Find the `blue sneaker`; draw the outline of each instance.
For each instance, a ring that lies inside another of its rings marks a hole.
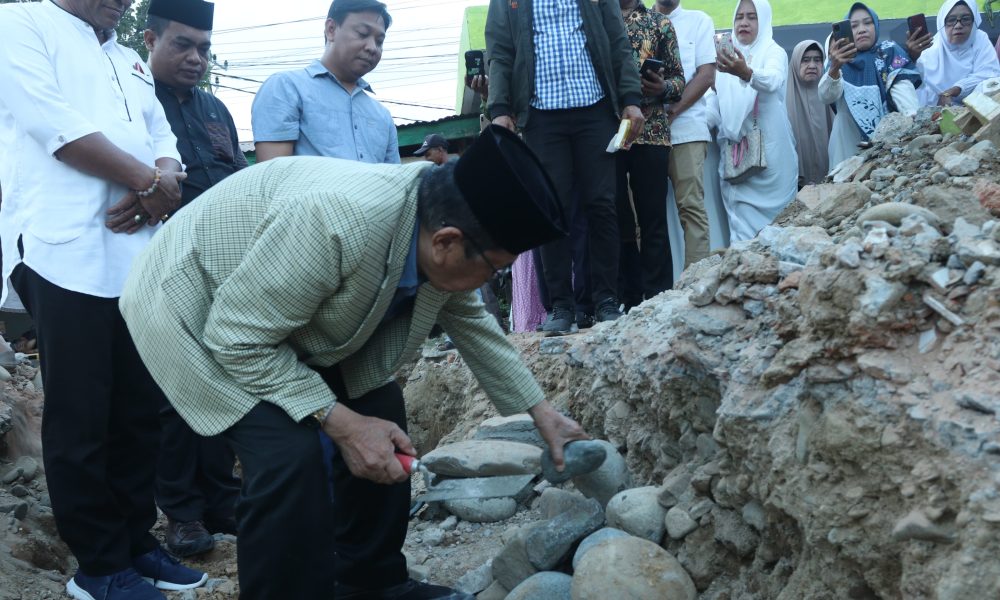
[[[133,558],[133,566],[141,577],[161,590],[169,590],[174,591],[192,589],[204,585],[208,578],[207,574],[187,567],[181,564],[161,548],[158,547],[152,551],[137,557]]]
[[[135,569],[130,568],[111,575],[97,577],[85,575],[81,570],[75,574],[66,585],[67,594],[77,600],[165,600],[165,596],[151,584],[139,576]]]

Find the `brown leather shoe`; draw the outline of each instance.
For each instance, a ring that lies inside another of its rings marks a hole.
[[[170,553],[178,557],[187,557],[204,553],[213,549],[215,544],[214,538],[207,530],[201,521],[180,522],[168,519],[166,541],[166,545]]]

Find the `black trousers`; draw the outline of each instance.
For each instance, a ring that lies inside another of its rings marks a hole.
[[[194,432],[168,402],[160,409],[160,421],[162,430],[160,451],[156,475],[155,494],[157,505],[173,521],[205,521],[214,530],[214,525],[233,518],[240,488],[240,480],[233,475],[235,454],[222,436],[203,437]]]
[[[588,221],[588,242],[590,253],[590,282],[594,304],[616,297],[620,241],[615,206],[615,157],[604,150],[618,126],[610,101],[606,99],[588,107],[557,110],[539,110],[532,108],[524,132],[525,141],[537,155],[554,183],[567,219],[573,214],[573,188],[579,190],[579,202]],[[573,310],[574,298],[571,279],[572,259],[572,242],[567,238],[542,246],[541,253],[547,289],[553,306]]]
[[[573,202],[574,212],[570,219],[570,234],[572,265],[572,282],[575,307],[577,313],[594,314],[594,304],[592,298],[591,287],[589,283],[590,273],[588,238],[588,225],[586,217],[578,201],[578,192],[573,190],[574,198]],[[545,281],[540,249],[536,248],[532,250],[532,257],[535,268],[541,302],[546,311],[551,311],[552,305]]]
[[[130,568],[132,558],[158,547],[149,530],[156,520],[153,487],[159,432],[157,412],[164,398],[138,355],[117,305],[117,298],[100,298],[66,290],[56,286],[22,263],[15,268],[10,279],[36,326],[45,396],[42,430],[43,460],[57,530],[77,559],[83,573],[97,577]]]
[[[401,550],[406,535],[410,497],[409,481],[392,485],[382,485],[353,477],[326,435],[310,419],[297,423],[275,405],[261,403],[223,435],[233,446],[243,468],[243,488],[237,510],[239,534],[237,543],[241,597],[245,600],[282,598],[311,600],[333,598],[336,581],[354,587],[377,589],[402,583],[407,577],[406,562]],[[406,420],[401,389],[394,381],[353,400],[348,398],[337,366],[318,371],[342,403],[360,413],[393,421],[405,430]]]
[[[670,147],[664,146],[635,144],[628,151],[616,153],[617,163],[617,212],[622,241],[620,273],[622,299],[629,307],[672,287],[672,259],[668,236],[666,206],[668,187],[667,171]],[[635,234],[637,217],[641,241],[637,249]],[[630,204],[630,189],[634,213]]]

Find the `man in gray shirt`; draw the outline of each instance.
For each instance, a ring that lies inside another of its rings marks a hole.
[[[362,77],[377,66],[381,58],[385,33],[392,22],[385,5],[375,0],[333,0],[325,24],[326,47],[322,57],[303,69],[277,73],[268,78],[257,93],[252,108],[252,123],[258,162],[282,156],[302,155],[331,157],[370,163],[399,163],[398,140],[394,123],[388,110],[365,92],[371,89]]]

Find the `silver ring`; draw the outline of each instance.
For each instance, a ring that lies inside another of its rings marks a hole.
[[[138,214],[136,214],[134,218],[134,222],[138,224],[143,222],[143,218],[142,215]]]

